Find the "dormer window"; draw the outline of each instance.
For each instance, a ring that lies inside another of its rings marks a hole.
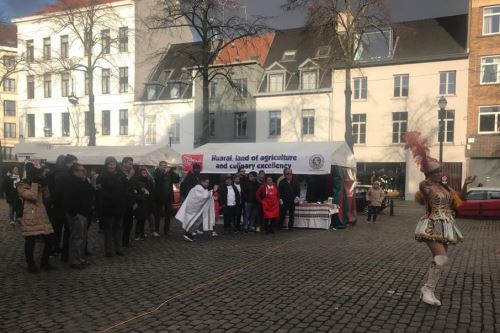
[[[284,74],[280,73],[278,74],[269,74],[268,77],[268,91],[271,92],[280,92],[284,90]]]
[[[313,70],[315,71],[302,71],[301,75],[301,79],[302,89],[305,90],[312,90],[317,89],[317,71]]]
[[[255,61],[258,62],[259,60],[259,55],[254,55],[256,56],[251,56],[250,59],[251,61]]]
[[[322,46],[320,46],[317,50],[316,54],[316,58],[320,58],[329,57],[330,55],[330,46],[326,45]]]
[[[296,54],[296,50],[289,50],[284,52],[282,57],[282,61],[294,61],[295,59]]]
[[[159,82],[163,84],[166,84],[168,81],[173,71],[171,70],[163,70],[160,74],[158,79],[158,83]]]
[[[160,94],[161,88],[161,86],[156,84],[151,84],[146,86],[146,100],[157,100]]]

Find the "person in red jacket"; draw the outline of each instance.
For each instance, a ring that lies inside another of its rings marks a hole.
[[[274,226],[276,223],[279,216],[280,210],[280,197],[278,188],[269,175],[266,179],[266,183],[260,186],[257,191],[257,201],[261,204],[263,213],[265,232],[268,233],[274,233]]]

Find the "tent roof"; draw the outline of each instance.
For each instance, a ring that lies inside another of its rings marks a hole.
[[[336,165],[346,167],[356,167],[356,162],[353,154],[345,142],[340,141],[338,142],[285,142],[235,143],[212,143],[206,144],[197,148],[194,153],[205,154],[237,153],[258,154],[295,153],[301,152],[308,153],[323,153],[326,157],[330,153],[332,165]]]
[[[105,158],[108,156],[113,156],[119,161],[124,157],[129,156],[133,158],[135,164],[142,165],[155,165],[164,160],[171,164],[179,165],[181,162],[181,155],[169,147],[164,145],[130,146],[99,146],[91,147],[85,146],[81,147],[69,146],[54,146],[46,147],[29,144],[18,144],[15,149],[17,155],[29,155],[31,159],[44,159],[50,163],[54,163],[59,155],[66,154],[74,154],[79,160],[79,162],[85,165],[104,165]]]

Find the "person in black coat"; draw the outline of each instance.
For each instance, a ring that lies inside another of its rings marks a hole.
[[[260,185],[257,181],[257,173],[253,171],[249,173],[248,181],[246,183],[242,183],[242,200],[244,204],[244,231],[255,231],[256,225],[259,210],[261,209],[256,197],[257,191]]]
[[[104,238],[104,246],[107,258],[113,256],[113,247],[116,254],[120,256],[125,255],[122,251],[122,230],[123,216],[125,212],[126,200],[125,185],[117,170],[117,160],[113,157],[107,157],[105,161],[105,170],[99,177],[97,181],[97,186],[101,193],[101,205],[104,222],[105,237]]]
[[[155,193],[155,185],[153,180],[146,167],[141,167],[139,170],[139,174],[137,180],[137,207],[135,211],[135,216],[137,220],[136,229],[136,236],[135,240],[144,240],[145,236],[145,232],[144,229],[146,220],[148,219],[153,212]]]
[[[71,177],[69,185],[63,192],[63,201],[66,211],[67,218],[69,222],[70,228],[69,251],[68,262],[71,268],[81,269],[90,263],[84,259],[87,240],[88,225],[92,212],[93,194],[94,190],[86,177],[86,169],[81,165],[77,163],[71,167]]]
[[[293,230],[294,221],[295,205],[298,203],[300,194],[300,188],[297,182],[293,178],[293,174],[292,169],[287,169],[285,172],[285,177],[279,184],[280,202],[281,204],[279,225],[280,229],[283,228],[285,218],[287,211],[289,217],[288,230],[291,231]]]
[[[201,168],[199,164],[195,163],[192,168],[192,173],[190,170],[180,185],[180,191],[181,201],[183,201],[188,195],[191,189],[200,183],[200,176]]]
[[[173,189],[173,184],[178,184],[180,179],[178,175],[174,172],[174,169],[169,167],[166,161],[161,161],[157,169],[155,170],[154,177],[156,189],[155,223],[155,232],[152,234],[157,237],[159,236],[159,231],[162,212],[164,212],[164,234],[168,236],[172,215]]]
[[[130,235],[133,228],[134,216],[134,206],[136,203],[136,197],[137,193],[136,188],[137,187],[135,174],[135,170],[133,164],[133,157],[123,157],[122,162],[121,169],[118,170],[118,173],[123,182],[125,190],[125,199],[126,197],[125,208],[123,218],[123,233],[122,246],[129,247],[130,239]]]
[[[14,225],[17,219],[22,216],[22,202],[18,195],[17,190],[17,185],[21,180],[19,173],[19,169],[16,165],[11,167],[9,171],[5,176],[2,186],[3,186],[3,191],[5,194],[6,201],[9,206],[9,214],[10,224]]]
[[[237,223],[237,219],[241,203],[241,199],[239,191],[236,187],[232,182],[232,177],[228,175],[225,179],[225,184],[220,187],[219,192],[219,201],[220,207],[223,211],[224,221],[224,233],[226,234],[230,233],[232,226],[234,231],[237,231],[236,227],[240,224]]]

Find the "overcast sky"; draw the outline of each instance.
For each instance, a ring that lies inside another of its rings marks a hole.
[[[462,14],[467,12],[467,0],[388,0],[392,12],[391,15],[395,21],[402,21],[425,18]],[[285,28],[301,26],[304,24],[304,13],[297,12],[291,13],[283,13],[279,6],[286,0],[241,0],[247,7],[247,13],[249,16],[256,15],[263,15],[269,17],[273,17],[270,22],[273,27],[278,28]],[[0,0],[0,17],[7,20],[13,17],[17,17],[29,14],[37,10],[44,5],[54,2],[54,0]]]

